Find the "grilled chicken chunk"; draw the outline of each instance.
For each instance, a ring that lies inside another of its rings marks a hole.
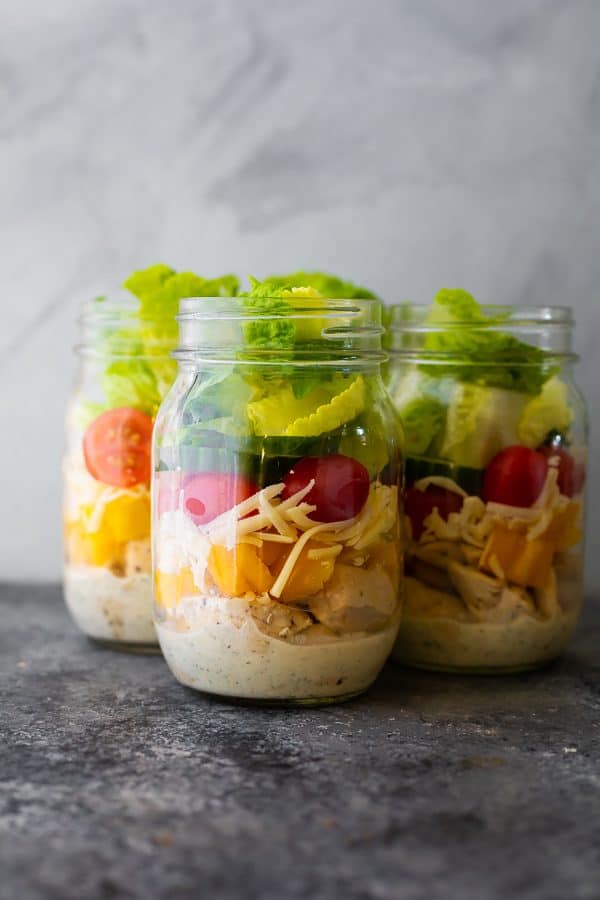
[[[459,563],[452,562],[448,566],[448,574],[454,586],[472,615],[480,621],[505,623],[523,614],[535,616],[536,612],[534,601],[525,588],[508,585],[497,579],[472,568]]]

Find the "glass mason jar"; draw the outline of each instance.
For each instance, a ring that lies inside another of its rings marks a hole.
[[[154,327],[152,321],[140,321],[137,299],[125,291],[109,300],[101,298],[85,306],[81,319],[81,342],[77,349],[80,357],[79,378],[67,412],[67,450],[64,462],[64,585],[66,604],[79,628],[89,637],[124,649],[159,652],[152,616],[152,591],[150,525],[151,438],[154,417],[162,398],[174,380],[177,366],[169,354],[174,345],[173,337],[162,339],[162,331]]]
[[[566,307],[483,307],[467,318],[431,314],[431,307],[393,307],[389,326],[391,349],[389,392],[404,422],[406,458],[405,531],[407,546],[404,617],[393,656],[401,662],[426,668],[481,673],[515,671],[539,667],[562,653],[576,626],[582,599],[582,543],[587,424],[584,402],[573,380],[572,367],[576,359],[571,347],[572,315]]]
[[[377,301],[292,298],[187,299],[180,304],[179,376],[157,416],[154,443],[153,527],[156,630],[165,659],[179,682],[207,693],[257,702],[324,703],[356,696],[371,685],[392,649],[400,620],[401,545],[399,539],[399,492],[402,474],[400,425],[382,383],[380,306]]]

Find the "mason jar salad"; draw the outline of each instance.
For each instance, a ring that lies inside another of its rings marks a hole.
[[[249,294],[233,299],[184,299],[180,305],[179,375],[158,415],[155,429],[153,526],[156,630],[167,664],[181,683],[209,693],[251,701],[321,703],[357,695],[371,685],[392,649],[400,621],[401,542],[399,532],[399,492],[402,468],[400,428],[382,383],[380,305],[375,299],[328,299],[313,287],[269,281],[254,284]]]
[[[582,595],[582,547],[587,425],[584,404],[572,377],[571,316],[567,309],[547,307],[482,307],[464,290],[441,290],[430,308],[402,305],[391,310],[389,330],[391,347],[390,392],[405,425],[406,473],[404,532],[407,543],[404,617],[394,655],[399,661],[429,668],[482,672],[513,671],[538,666],[555,658],[565,648],[579,617]]]
[[[152,592],[150,526],[151,439],[155,413],[176,376],[176,364],[170,355],[177,342],[176,312],[179,298],[190,293],[236,293],[238,281],[230,275],[212,282],[190,273],[177,273],[166,266],[158,265],[131,275],[120,294],[96,299],[85,307],[81,318],[80,375],[67,415],[67,450],[64,462],[64,588],[67,605],[78,626],[89,637],[125,648],[140,650],[158,648],[152,618]]]

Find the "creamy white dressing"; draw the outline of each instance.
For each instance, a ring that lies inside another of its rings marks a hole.
[[[425,585],[408,576],[405,580],[405,592],[408,599],[403,616],[401,629],[392,654],[397,661],[431,668],[482,671],[521,669],[543,665],[559,656],[571,638],[578,620],[581,602],[579,585],[575,582],[559,581],[559,595],[561,604],[554,616],[543,618],[515,610],[514,618],[501,622],[488,622],[474,621],[459,599]],[[422,609],[410,602],[411,592],[418,593],[423,602]]]
[[[250,605],[245,599],[204,595],[181,598],[178,610],[179,618],[155,624],[164,656],[175,677],[184,684],[199,690],[225,696],[259,700],[315,700],[352,695],[366,690],[374,681],[389,655],[398,631],[400,614],[399,609],[385,629],[374,633],[358,633],[337,637],[325,638],[315,629],[315,639],[311,640],[310,629],[290,639],[272,637],[260,630],[251,614]]]
[[[150,575],[141,573],[128,577],[118,577],[104,567],[66,565],[64,573],[64,589],[66,604],[78,627],[87,635],[95,639],[144,645],[156,645],[157,641],[152,616],[152,579]]]

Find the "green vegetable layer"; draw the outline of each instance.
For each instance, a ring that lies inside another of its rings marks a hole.
[[[545,351],[522,342],[500,329],[507,316],[488,317],[470,294],[462,290],[443,289],[438,293],[425,323],[433,329],[425,335],[422,354],[426,362],[404,367],[400,378],[392,377],[390,390],[405,427],[407,456],[432,459],[471,470],[482,470],[501,449],[514,443],[536,448],[552,428],[565,432],[573,421],[566,386],[556,375],[556,368]]]

